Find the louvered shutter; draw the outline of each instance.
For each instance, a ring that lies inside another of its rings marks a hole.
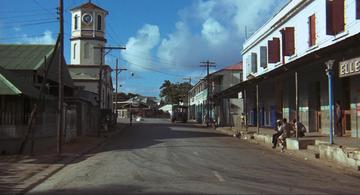
[[[287,27],[285,30],[285,56],[291,56],[295,54],[295,46],[294,27]]]
[[[275,63],[274,56],[274,48],[273,44],[274,45],[272,40],[269,40],[268,43],[268,62],[271,63]]]
[[[344,0],[333,0],[333,29],[335,34],[337,34],[344,31],[344,27],[345,25],[344,20],[345,22],[344,9]]]
[[[273,49],[274,55],[274,63],[276,63],[280,61],[280,39],[278,38],[273,38],[273,42],[274,50]]]
[[[356,18],[359,19],[360,19],[360,0],[356,0]]]
[[[309,17],[309,46],[312,46],[316,44],[316,19],[315,14]]]
[[[255,73],[257,72],[257,54],[255,53],[251,53],[251,64],[252,72]]]
[[[334,4],[333,0],[326,0],[326,31],[327,35],[335,35],[333,25],[333,4]]]
[[[260,66],[264,68],[267,68],[267,47],[265,46],[261,46],[260,49]]]

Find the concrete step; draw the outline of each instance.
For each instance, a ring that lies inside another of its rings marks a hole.
[[[329,144],[329,141],[317,140],[316,138],[315,143],[315,145],[328,144]]]
[[[286,140],[287,148],[290,150],[300,150],[307,149],[308,144],[309,145],[313,145],[315,144],[315,140],[313,139],[308,139],[310,138],[304,139],[288,138]]]
[[[319,146],[317,145],[308,145],[307,148],[307,150],[315,153],[319,153]]]

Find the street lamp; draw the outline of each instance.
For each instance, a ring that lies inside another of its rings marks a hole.
[[[328,77],[328,85],[329,93],[328,91],[329,101],[329,106],[330,124],[330,142],[331,146],[334,142],[333,137],[333,131],[334,133],[333,126],[333,67],[335,60],[330,60],[326,62],[325,61],[326,69],[326,73]]]

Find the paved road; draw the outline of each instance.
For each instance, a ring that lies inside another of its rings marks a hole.
[[[320,168],[290,157],[277,151],[272,150],[231,137],[224,136],[213,131],[182,124],[172,124],[159,120],[151,120],[147,119],[141,124],[135,124],[116,136],[110,138],[109,142],[93,153],[68,166],[31,191],[30,194],[247,194],[254,193],[261,194],[278,193],[324,194],[328,193],[335,194],[360,194],[360,177],[330,170],[328,167]]]

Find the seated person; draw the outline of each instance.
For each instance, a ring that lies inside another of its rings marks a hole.
[[[281,130],[282,134],[279,136],[278,140],[281,145],[281,150],[283,153],[286,143],[286,138],[290,137],[290,133],[292,129],[291,125],[288,122],[287,124],[287,120],[285,117],[282,121]]]
[[[295,131],[295,134],[297,130],[298,136],[299,137],[303,137],[305,136],[306,128],[303,124],[295,119],[293,119],[292,123],[294,131]]]
[[[282,134],[281,129],[282,131],[281,127],[282,123],[281,120],[278,119],[276,122],[275,129],[273,129],[277,132],[273,134],[272,140],[273,146],[272,148],[276,148],[277,143],[278,139],[278,137]]]

